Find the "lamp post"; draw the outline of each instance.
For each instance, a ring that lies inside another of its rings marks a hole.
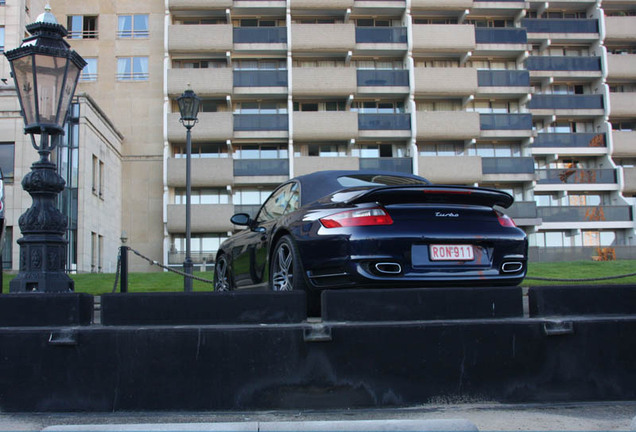
[[[181,116],[180,121],[186,128],[186,213],[185,217],[186,221],[186,253],[183,268],[187,276],[184,277],[184,291],[188,292],[192,291],[192,285],[193,263],[191,257],[191,159],[191,129],[198,121],[197,117],[200,104],[200,99],[188,85],[188,89],[177,99]]]
[[[67,224],[66,218],[56,207],[56,197],[64,188],[65,182],[56,170],[56,165],[48,159],[57,142],[56,136],[64,134],[63,126],[68,109],[74,94],[80,73],[86,63],[63,38],[67,33],[66,29],[58,23],[47,5],[43,14],[25,28],[32,35],[24,39],[20,47],[4,53],[10,64],[25,125],[24,132],[31,135],[31,142],[41,158],[32,164],[31,171],[22,179],[22,188],[32,196],[32,205],[18,220],[23,237],[17,241],[20,246],[20,267],[18,275],[10,282],[10,292],[69,292],[74,290],[74,283],[65,272],[67,240],[63,237]],[[37,145],[35,135],[40,135],[40,141]]]

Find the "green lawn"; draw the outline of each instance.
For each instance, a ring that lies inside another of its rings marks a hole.
[[[622,260],[606,262],[582,261],[571,262],[531,263],[528,276],[571,279],[576,278],[591,278],[636,273],[636,260]],[[183,277],[170,272],[154,272],[150,273],[129,273],[129,292],[156,292],[183,291]],[[115,274],[78,274],[70,276],[74,279],[76,292],[84,292],[95,295],[112,292],[115,279]],[[636,284],[636,276],[599,282],[605,284]],[[195,280],[192,287],[196,291],[211,291],[213,285]],[[522,285],[527,286],[532,286],[554,284],[564,284],[560,282],[550,282],[527,280]],[[3,293],[9,293],[9,282],[15,275],[4,274],[3,281]],[[212,272],[196,272],[195,276],[210,280],[214,277]]]

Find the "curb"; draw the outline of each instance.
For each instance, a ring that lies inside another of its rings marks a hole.
[[[293,422],[241,422],[207,423],[122,424],[72,425],[52,426],[44,428],[42,432],[200,432],[206,431],[215,432],[431,432],[435,431],[444,432],[478,432],[477,428],[472,422],[462,419],[445,419],[443,420],[372,420],[350,421],[315,421]]]

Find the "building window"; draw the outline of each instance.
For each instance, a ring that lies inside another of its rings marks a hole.
[[[118,18],[118,26],[117,37],[122,38],[147,38],[149,35],[149,31],[148,14],[140,14],[138,15],[120,15]]]
[[[227,158],[229,157],[227,144],[223,143],[192,143],[191,156],[193,158]],[[186,158],[186,149],[185,145],[174,145],[173,148],[174,154],[174,158],[180,159],[181,158]]]
[[[103,199],[104,171],[104,164],[97,156],[93,155],[93,165],[92,188],[92,193]]]
[[[145,81],[149,79],[148,66],[148,57],[126,57],[122,58],[118,58],[117,80],[122,81]]]
[[[5,46],[5,28],[4,26],[0,26],[0,52],[4,52]]]
[[[191,192],[191,204],[229,204],[229,195],[227,189],[223,188],[193,188]],[[175,190],[174,204],[183,205],[186,203],[186,189],[179,188]]]
[[[13,183],[14,177],[14,163],[15,143],[9,142],[4,143],[0,142],[0,169],[5,183]]]
[[[79,80],[84,82],[89,81],[97,81],[97,70],[98,58],[85,58],[87,63],[82,72],[80,76]]]
[[[91,16],[76,15],[72,16],[68,16],[67,20],[68,38],[73,39],[96,39],[98,36],[98,28],[97,24],[98,18],[97,16]]]
[[[240,145],[235,148],[234,159],[288,159],[288,151],[287,147],[279,146],[275,144],[262,144],[260,145],[257,144],[253,145]]]
[[[97,233],[93,232],[91,232],[91,273],[95,273],[97,271],[98,249],[98,237]]]
[[[2,269],[12,269],[13,260],[12,259],[13,251],[12,253],[13,239],[13,227],[8,225],[5,229],[5,235],[3,240],[4,244],[2,246]]]

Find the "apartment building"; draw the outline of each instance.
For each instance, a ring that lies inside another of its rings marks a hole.
[[[633,257],[636,178],[636,0],[489,1],[471,0],[148,0],[82,1],[52,0],[53,12],[70,31],[69,42],[88,62],[78,90],[89,96],[121,135],[121,229],[127,231],[130,245],[166,265],[182,265],[185,248],[185,128],[180,124],[176,99],[189,85],[202,99],[199,121],[192,130],[192,250],[195,263],[212,263],[218,244],[234,230],[228,218],[237,211],[254,212],[276,185],[290,177],[324,169],[378,169],[415,173],[440,183],[493,187],[511,192],[517,201],[508,212],[529,235],[532,259],[589,259],[599,247],[615,247],[619,257]],[[150,270],[145,263],[132,263],[135,270]]]

